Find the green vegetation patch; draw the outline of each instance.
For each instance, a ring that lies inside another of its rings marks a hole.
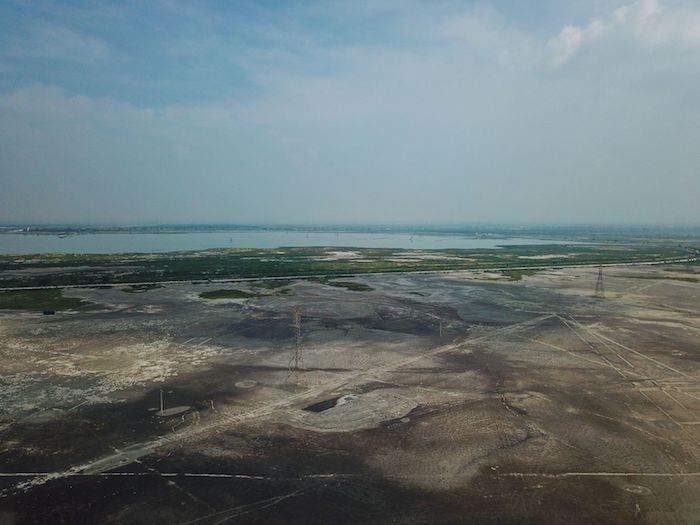
[[[154,283],[148,283],[142,284],[133,285],[123,288],[122,291],[128,293],[143,293],[156,288],[162,288],[162,286],[158,284]]]
[[[362,283],[353,282],[349,281],[329,281],[323,284],[331,286],[345,288],[352,291],[360,291],[362,292],[371,291],[375,290],[372,287]]]
[[[290,285],[293,281],[289,279],[269,279],[271,280],[256,281],[253,285],[257,288],[272,290],[280,288]]]
[[[672,280],[686,282],[696,283],[700,282],[700,278],[690,277],[675,276],[659,275],[639,275],[629,274],[624,277],[636,279],[657,280]]]
[[[695,274],[700,271],[700,264],[694,262],[686,263],[683,267],[676,266],[664,269],[664,271],[669,272],[688,273]]]
[[[129,283],[148,283],[174,281],[193,282],[208,280],[252,278],[261,291],[282,288],[299,277],[325,276],[329,279],[344,279],[357,275],[384,272],[442,271],[447,270],[474,270],[557,267],[573,265],[656,261],[688,257],[687,249],[666,244],[645,242],[641,243],[606,245],[536,245],[511,246],[501,249],[458,250],[428,250],[372,249],[352,248],[359,258],[339,258],[328,255],[339,248],[224,249],[160,254],[94,254],[15,256],[0,256],[0,287],[25,287],[77,285],[90,286]],[[285,280],[263,280],[269,277],[283,277]]]
[[[206,299],[240,299],[255,298],[263,296],[262,295],[235,289],[223,289],[219,290],[206,291],[199,294],[200,297]]]
[[[688,277],[667,277],[670,279],[686,282],[696,283],[700,282],[700,278]]]
[[[41,311],[42,310],[63,310],[74,309],[91,304],[91,303],[78,298],[64,297],[62,289],[48,289],[46,290],[34,290],[4,291],[0,292],[0,309],[11,309]]]
[[[534,275],[540,271],[542,271],[538,269],[520,269],[516,270],[505,270],[500,273],[511,281],[520,281],[525,276],[529,276]]]

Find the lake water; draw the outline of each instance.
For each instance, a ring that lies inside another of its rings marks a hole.
[[[230,232],[141,233],[103,233],[68,235],[64,237],[46,234],[0,234],[0,254],[69,253],[144,253],[201,250],[213,248],[267,248],[290,247],[316,247],[320,246],[335,247],[414,249],[482,249],[497,248],[502,245],[570,244],[570,242],[538,239],[534,238],[500,237],[477,238],[453,234],[437,235],[413,235],[402,233],[350,233],[279,231],[234,231]]]

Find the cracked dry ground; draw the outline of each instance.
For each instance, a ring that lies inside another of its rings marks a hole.
[[[0,523],[134,524],[315,523],[582,523],[696,524],[700,522],[700,345],[699,284],[688,278],[694,267],[613,268],[605,272],[606,298],[591,298],[597,275],[593,268],[541,272],[517,282],[493,281],[485,274],[367,276],[357,280],[373,291],[354,291],[311,282],[296,281],[284,295],[268,289],[262,297],[238,300],[202,300],[198,293],[226,286],[172,285],[135,294],[115,289],[84,289],[65,292],[95,303],[95,307],[48,317],[26,312],[0,312]],[[299,306],[304,369],[290,373],[288,365],[296,349],[291,308]],[[161,389],[166,407],[186,407],[171,416],[159,417]],[[240,284],[229,288],[256,290]]]

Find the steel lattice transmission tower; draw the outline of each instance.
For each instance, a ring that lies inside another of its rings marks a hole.
[[[595,297],[603,298],[605,295],[603,280],[603,268],[601,264],[598,270],[598,275],[595,290]]]
[[[295,339],[295,346],[289,361],[288,372],[288,379],[293,376],[297,376],[299,371],[304,369],[303,348],[301,344],[301,312],[298,306],[294,306],[292,309],[292,322],[291,326],[293,330]]]

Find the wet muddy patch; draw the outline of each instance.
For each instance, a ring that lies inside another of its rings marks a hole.
[[[356,395],[352,394],[347,395],[339,396],[321,401],[307,406],[302,409],[302,410],[316,413],[323,412],[332,408],[346,404],[355,401],[360,398]]]
[[[314,403],[303,408],[304,411],[316,412],[316,413],[325,411],[336,406],[336,402],[340,397],[338,396],[318,402]]]
[[[383,389],[369,392],[365,394],[348,394],[331,399],[324,400],[283,416],[282,421],[296,427],[321,432],[346,432],[363,429],[375,428],[385,421],[402,417],[416,407],[418,403],[402,394],[400,389]]]

